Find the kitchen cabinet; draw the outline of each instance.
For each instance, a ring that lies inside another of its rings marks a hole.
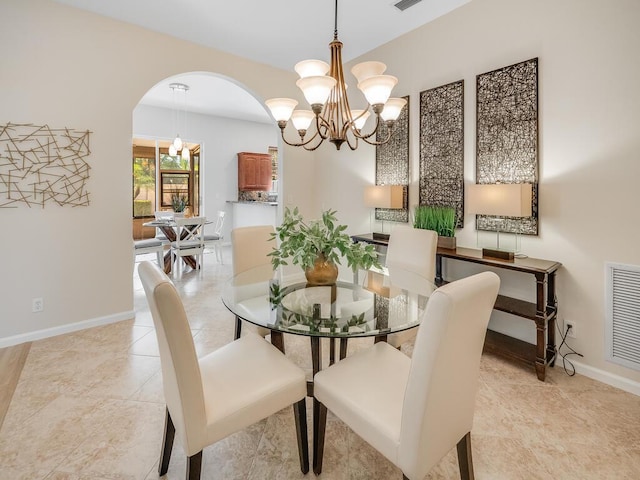
[[[239,152],[238,155],[238,189],[248,191],[267,191],[271,190],[272,180],[272,159],[270,154],[266,153]]]

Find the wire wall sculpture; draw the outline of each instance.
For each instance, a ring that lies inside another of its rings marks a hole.
[[[73,130],[68,128],[53,129],[46,125],[18,124],[8,123],[0,126],[0,208],[16,208],[20,206],[39,206],[44,208],[46,203],[54,203],[60,206],[89,206],[89,194],[86,190],[90,167],[85,160],[90,154],[89,142],[90,132]]]
[[[523,218],[503,217],[493,217],[480,215],[476,216],[476,228],[480,230],[497,231],[538,235],[538,57],[529,60],[482,74],[477,76],[477,137],[476,160],[476,183],[482,184],[505,183],[533,183],[532,216]]]
[[[375,220],[402,222],[408,222],[409,218],[408,201],[409,167],[409,96],[404,96],[407,102],[396,122],[389,142],[376,147],[376,170],[375,181],[376,185],[404,185],[403,208],[399,209],[391,209],[375,208]],[[382,124],[376,135],[377,140],[387,138],[387,126]]]
[[[464,80],[461,80],[421,92],[420,97],[420,153],[419,176],[419,204],[424,205],[454,207],[456,211],[456,228],[462,228],[464,223]]]

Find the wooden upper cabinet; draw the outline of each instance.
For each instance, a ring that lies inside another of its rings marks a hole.
[[[270,154],[266,153],[239,152],[238,155],[238,190],[263,191],[270,191],[272,183],[272,159]]]

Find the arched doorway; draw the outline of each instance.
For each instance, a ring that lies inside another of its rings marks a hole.
[[[278,132],[264,106],[253,93],[232,79],[207,72],[190,72],[169,77],[156,84],[143,96],[133,113],[133,131],[134,143],[156,152],[154,163],[156,171],[152,173],[147,169],[144,188],[134,179],[134,204],[138,196],[148,198],[151,189],[154,201],[144,209],[144,214],[151,215],[154,210],[168,209],[166,193],[163,199],[163,178],[160,163],[170,143],[178,132],[188,147],[197,149],[198,155],[191,155],[188,175],[183,175],[185,185],[191,185],[190,196],[197,214],[213,217],[220,210],[227,212],[230,221],[224,225],[227,235],[232,225],[233,210],[229,203],[238,199],[237,182],[237,153],[247,151],[268,153],[269,147],[278,146]],[[170,88],[171,83],[180,83],[190,87],[185,95],[176,99],[175,90]],[[141,234],[153,236],[153,228]],[[152,185],[148,184],[152,180],[156,182]]]

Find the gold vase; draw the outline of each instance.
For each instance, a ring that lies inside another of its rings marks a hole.
[[[324,255],[321,252],[316,259],[312,268],[305,268],[305,274],[308,285],[332,285],[336,283],[338,272],[338,267],[331,261],[327,261]]]

